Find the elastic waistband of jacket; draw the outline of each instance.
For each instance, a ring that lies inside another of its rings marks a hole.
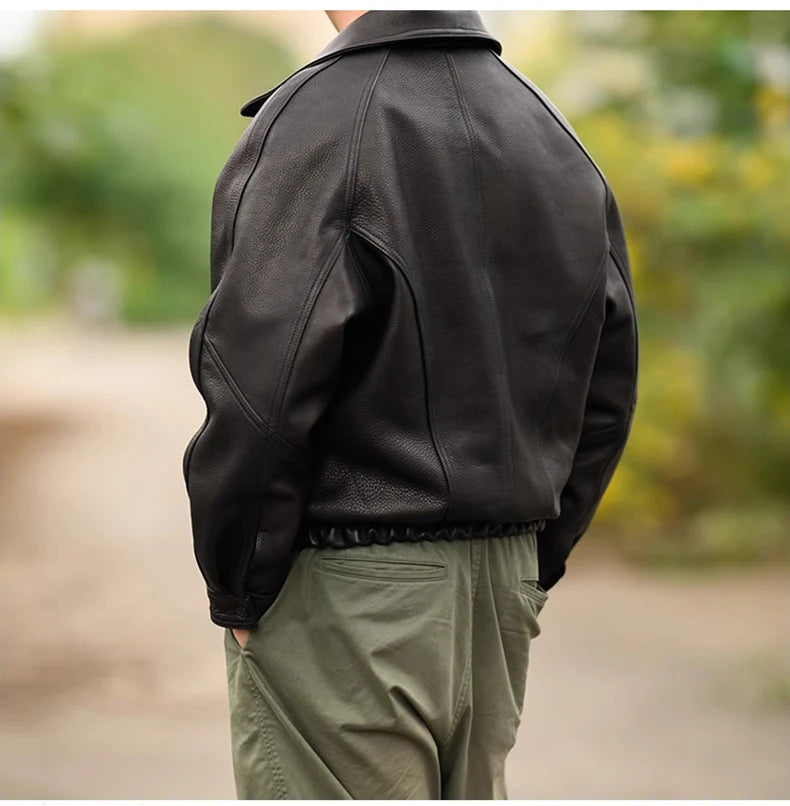
[[[299,537],[300,547],[334,547],[367,546],[375,544],[384,545],[393,542],[415,542],[423,540],[447,540],[504,537],[541,532],[545,527],[545,519],[506,523],[482,521],[429,523],[425,524],[389,524],[381,523],[347,524],[310,521],[304,524]]]

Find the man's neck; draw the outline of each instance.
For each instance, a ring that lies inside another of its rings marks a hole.
[[[336,29],[339,32],[354,20],[366,13],[366,11],[352,10],[347,10],[343,11],[339,10],[327,10],[325,12]]]

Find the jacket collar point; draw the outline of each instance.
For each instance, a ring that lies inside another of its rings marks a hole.
[[[240,109],[240,115],[247,117],[254,117],[265,102],[274,91],[275,87],[265,93],[247,101]]]

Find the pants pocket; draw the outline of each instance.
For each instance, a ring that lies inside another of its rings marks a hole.
[[[424,561],[393,558],[379,558],[371,556],[337,555],[326,555],[319,557],[317,566],[320,571],[363,579],[379,579],[395,581],[420,581],[445,579],[448,574],[447,564],[437,561]]]
[[[504,588],[496,592],[502,608],[499,614],[499,629],[502,649],[512,696],[516,728],[519,723],[524,703],[531,644],[540,635],[541,629],[538,617],[548,597],[546,592],[534,587],[534,582],[530,580],[522,580],[516,590]]]
[[[550,594],[542,588],[536,580],[532,579],[520,579],[519,594],[531,600],[534,606],[534,617],[537,618],[548,600]]]

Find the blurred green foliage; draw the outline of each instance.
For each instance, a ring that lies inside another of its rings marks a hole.
[[[552,16],[539,46],[519,52],[506,45],[506,57],[547,92],[567,116],[615,190],[627,231],[641,325],[639,406],[628,448],[593,527],[614,537],[636,555],[662,561],[745,560],[786,555],[788,544],[790,309],[790,154],[790,48],[787,13],[766,11],[633,11],[629,12],[563,12]],[[247,121],[238,115],[239,105],[297,67],[298,61],[264,34],[233,25],[225,17],[195,14],[113,38],[68,44],[58,39],[1,68],[2,183],[1,302],[5,314],[45,310],[91,294],[110,299],[109,314],[128,322],[193,321],[208,294],[210,199],[216,176]]]
[[[246,122],[237,112],[242,102],[267,86],[272,77],[297,66],[292,57],[267,36],[231,24],[222,17],[197,15],[141,28],[125,37],[83,41],[76,47],[58,40],[1,69],[0,117],[3,142],[3,247],[0,262],[4,309],[38,309],[85,289],[81,279],[92,265],[112,274],[120,289],[119,317],[136,323],[194,319],[207,297],[211,194],[217,175]]]

